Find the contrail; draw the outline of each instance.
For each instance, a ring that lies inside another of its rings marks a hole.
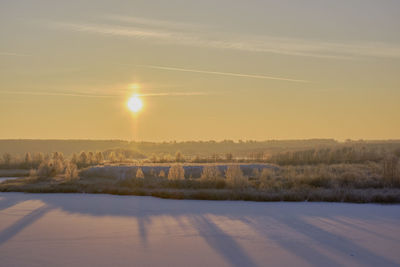
[[[208,74],[221,75],[228,76],[241,77],[250,78],[263,79],[276,80],[293,82],[306,83],[311,83],[311,81],[304,80],[294,79],[279,77],[261,75],[245,74],[238,73],[222,72],[210,71],[202,70],[188,69],[172,67],[161,66],[149,65],[137,65],[144,67],[154,69],[164,70],[177,71],[185,72],[200,73]]]

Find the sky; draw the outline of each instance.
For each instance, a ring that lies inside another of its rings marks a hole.
[[[0,0],[0,139],[30,138],[51,139],[118,139],[152,141],[191,140],[250,140],[327,138],[344,139],[400,139],[400,2],[396,0],[251,0],[247,1],[231,0],[173,0],[113,1],[97,0],[43,1]],[[134,114],[127,108],[127,102],[134,93],[143,101],[143,109]]]

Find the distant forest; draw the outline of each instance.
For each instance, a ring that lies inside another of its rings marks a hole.
[[[34,153],[50,153],[59,152],[69,157],[74,153],[79,153],[83,151],[103,152],[113,150],[130,150],[144,155],[149,157],[153,154],[158,154],[162,153],[174,155],[179,152],[186,156],[209,156],[215,154],[225,155],[227,153],[231,153],[236,157],[247,157],[256,158],[262,155],[273,155],[287,152],[304,151],[316,149],[336,149],[344,147],[354,147],[367,149],[391,150],[400,148],[400,140],[353,141],[339,142],[333,139],[310,139],[306,140],[298,140],[238,141],[235,142],[230,140],[218,141],[154,142],[140,142],[117,140],[0,140],[0,154],[9,153],[12,155],[22,155],[27,152]]]

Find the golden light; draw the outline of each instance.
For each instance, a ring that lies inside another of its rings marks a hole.
[[[127,108],[128,106],[129,110],[135,113],[140,111],[142,109],[143,105],[142,101],[136,94],[129,99],[127,103]]]
[[[140,89],[140,85],[136,83],[134,83],[130,85],[130,88],[135,91],[139,90]]]

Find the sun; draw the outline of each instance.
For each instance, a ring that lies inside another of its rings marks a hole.
[[[136,94],[129,99],[127,103],[127,108],[128,106],[129,110],[135,113],[140,111],[142,109],[143,105],[142,101]]]

